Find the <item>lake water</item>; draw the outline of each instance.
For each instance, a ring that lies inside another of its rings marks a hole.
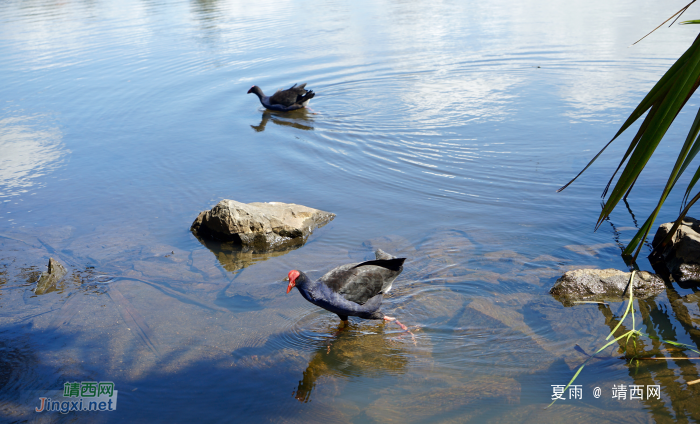
[[[698,105],[696,97],[670,130],[653,163],[639,179],[630,198],[594,233],[603,188],[633,133],[625,135],[573,186],[556,194],[614,134],[636,104],[696,36],[697,26],[664,28],[634,47],[628,46],[684,5],[649,1],[495,2],[359,1],[84,1],[6,0],[0,3],[0,402],[0,422],[390,422],[413,423],[500,422],[687,422],[700,420],[699,387],[685,384],[699,378],[696,363],[687,360],[628,362],[615,346],[588,365],[578,379],[583,398],[562,400],[546,411],[555,385],[566,385],[586,356],[600,347],[621,313],[621,303],[564,307],[547,293],[557,278],[570,269],[590,267],[627,269],[619,250],[654,206]],[[284,254],[247,256],[197,240],[188,229],[196,215],[223,199],[298,203],[338,214],[302,247]],[[315,277],[340,264],[369,259],[377,247],[409,259],[382,309],[414,330],[416,343],[396,326],[358,319],[338,333],[338,317],[306,302],[297,292],[285,294],[287,271],[297,268]],[[697,343],[699,308],[692,291],[676,287],[639,305],[637,320],[645,331],[684,343]],[[39,400],[25,394],[32,390],[59,390],[72,381],[113,381],[120,394],[116,412],[34,413]],[[248,89],[258,84],[267,94],[303,81],[317,93],[307,112],[267,113]],[[57,290],[37,296],[32,291],[50,256],[65,264],[70,273]],[[660,385],[660,399],[612,399],[613,385]],[[676,356],[683,354],[643,338],[641,351]],[[657,223],[674,220],[681,191],[669,200]],[[651,271],[646,246],[637,265]],[[697,18],[697,8],[683,18]]]

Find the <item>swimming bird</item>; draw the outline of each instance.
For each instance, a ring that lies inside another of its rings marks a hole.
[[[308,103],[315,95],[313,91],[305,89],[306,83],[297,86],[297,83],[285,90],[279,90],[271,96],[265,96],[261,88],[257,86],[252,86],[247,93],[253,93],[257,95],[262,105],[269,110],[280,111],[290,111],[306,107]]]
[[[342,321],[347,322],[349,316],[355,316],[366,319],[383,320],[396,323],[404,330],[410,333],[407,327],[401,323],[396,318],[387,316],[379,310],[385,294],[389,292],[394,281],[403,270],[403,264],[406,258],[396,258],[379,249],[375,252],[376,260],[338,266],[325,274],[318,280],[313,282],[301,271],[293,270],[288,273],[289,281],[287,293],[296,287],[305,299],[314,304],[338,315]]]

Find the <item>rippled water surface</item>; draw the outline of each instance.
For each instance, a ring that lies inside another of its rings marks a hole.
[[[665,28],[634,47],[628,46],[682,6],[649,1],[408,2],[272,1],[6,1],[0,3],[0,392],[0,421],[173,422],[564,422],[664,422],[700,420],[696,368],[690,361],[643,361],[632,365],[613,348],[581,373],[582,400],[564,399],[545,412],[554,385],[564,384],[615,325],[621,304],[564,307],[547,293],[556,279],[569,269],[588,267],[627,269],[619,250],[654,206],[693,115],[683,112],[659,149],[657,163],[639,178],[631,197],[594,233],[602,189],[631,136],[615,146],[575,184],[560,194],[554,191],[575,175],[618,128],[643,95],[695,38],[695,26]],[[274,201],[297,203],[338,214],[302,247],[285,253],[255,256],[197,240],[188,229],[196,215],[225,198],[243,202]],[[285,295],[287,271],[297,268],[316,278],[338,264],[370,259],[377,247],[408,260],[383,309],[412,328],[416,343],[396,326],[358,319],[339,329],[337,317],[310,304],[295,292]],[[65,382],[110,380],[120,392],[115,412],[37,413],[22,394],[32,390],[61,390]],[[668,339],[694,344],[699,309],[692,292],[676,287],[639,305],[638,322]],[[267,113],[248,89],[258,84],[267,94],[303,81],[317,94],[306,111]],[[63,263],[70,273],[54,291],[36,296],[32,289],[51,256]],[[661,385],[660,400],[612,400],[610,389],[615,385]],[[658,222],[674,219],[675,206],[667,207]],[[646,351],[666,350],[647,341]],[[602,387],[603,397],[594,399],[593,388]]]

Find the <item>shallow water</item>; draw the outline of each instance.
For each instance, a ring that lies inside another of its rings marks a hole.
[[[0,6],[0,238],[0,412],[1,420],[151,422],[155,421],[424,422],[698,421],[700,413],[696,403],[698,370],[691,361],[627,363],[616,350],[589,364],[576,382],[583,386],[583,400],[564,400],[545,412],[554,384],[566,384],[586,355],[596,349],[614,326],[621,304],[562,307],[547,291],[565,270],[583,267],[627,269],[618,253],[653,206],[693,116],[683,113],[659,150],[657,167],[639,177],[628,208],[623,205],[594,233],[602,189],[631,136],[616,144],[578,182],[560,194],[554,191],[574,176],[611,136],[645,93],[696,36],[693,26],[667,28],[629,49],[629,45],[676,10],[651,1],[635,2],[329,2],[124,1],[56,2],[5,1]],[[304,246],[284,254],[254,255],[199,242],[188,230],[197,214],[223,199],[294,202],[338,214],[331,223],[316,231]],[[409,259],[383,308],[415,331],[416,343],[396,326],[358,320],[339,332],[337,317],[285,292],[287,271],[298,267],[314,277],[339,264],[371,258],[376,247]],[[115,412],[33,413],[34,402],[21,395],[31,390],[60,390],[67,381],[115,381],[120,403]],[[638,322],[665,338],[694,344],[699,305],[689,290],[678,288],[639,304]],[[253,83],[269,93],[302,81],[317,92],[309,110],[285,114],[264,112],[256,97],[244,94]],[[71,272],[58,289],[38,297],[31,291],[50,257],[60,260]],[[661,400],[619,400],[609,397],[613,384],[661,385]],[[658,222],[673,220],[676,207],[668,206]],[[645,352],[658,352],[661,347],[646,341]],[[603,388],[602,398],[593,398],[594,386]],[[647,259],[639,259],[639,268],[651,270]]]

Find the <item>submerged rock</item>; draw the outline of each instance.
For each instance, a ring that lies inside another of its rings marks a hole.
[[[56,287],[57,283],[60,282],[67,273],[67,271],[64,266],[52,258],[50,257],[47,271],[43,272],[38,282],[35,290],[35,294],[40,295],[45,293]]]
[[[690,217],[685,217],[682,223],[678,228],[667,247],[650,258],[656,269],[660,265],[665,267],[674,280],[681,284],[694,283],[700,283],[700,221]],[[651,244],[656,247],[665,239],[674,223],[670,222],[661,225],[658,230]],[[656,270],[662,274],[664,270]]]
[[[629,282],[631,273],[613,269],[578,269],[567,272],[557,280],[549,293],[566,306],[572,306],[575,301],[608,301],[619,302],[630,296],[626,289]],[[635,273],[634,288],[634,298],[648,298],[661,292],[666,288],[663,280],[655,274],[644,271],[639,271]]]
[[[201,212],[190,228],[199,237],[214,239],[219,241],[239,243],[243,246],[258,252],[285,249],[294,246],[302,245],[315,228],[321,227],[329,222],[334,218],[335,214],[318,210],[301,205],[277,202],[244,204],[233,200],[224,199],[210,210]]]

